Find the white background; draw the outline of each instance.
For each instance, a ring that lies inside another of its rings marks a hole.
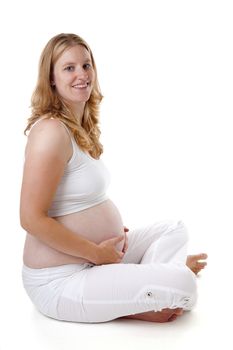
[[[233,36],[233,20],[232,1],[183,0],[103,1],[86,0],[46,1],[9,1],[0,8],[1,42],[0,68],[1,80],[1,149],[1,249],[0,258],[1,280],[0,295],[1,329],[0,350],[25,349],[111,349],[192,349],[216,346],[230,348],[232,321],[232,239],[232,204],[233,188],[232,151],[233,147],[232,128],[233,56],[232,42]],[[196,309],[171,324],[157,324],[128,320],[92,325],[59,322],[44,317],[34,309],[22,287],[21,272],[24,233],[19,224],[19,198],[23,161],[23,155],[26,139],[23,133],[30,110],[30,97],[36,81],[39,56],[46,42],[53,36],[62,32],[73,32],[83,37],[91,46],[97,64],[100,84],[104,98],[101,108],[101,139],[105,149],[103,159],[112,174],[112,179],[109,195],[121,211],[125,225],[131,228],[162,219],[182,219],[188,228],[190,235],[189,253],[203,251],[209,253],[209,265],[199,278],[199,299]]]

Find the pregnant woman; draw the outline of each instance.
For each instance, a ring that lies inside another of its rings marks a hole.
[[[21,192],[20,209],[21,224],[27,233],[25,242],[22,273],[24,286],[28,295],[39,311],[45,315],[60,320],[80,322],[104,322],[122,317],[158,322],[172,321],[186,310],[191,310],[196,300],[196,275],[206,264],[207,254],[187,256],[187,231],[182,221],[168,221],[158,222],[133,230],[124,227],[120,213],[106,193],[110,180],[110,175],[100,157],[104,149],[99,140],[100,132],[98,124],[98,108],[102,98],[98,84],[97,73],[93,55],[87,43],[75,34],[59,34],[48,42],[41,55],[39,67],[38,81],[32,97],[32,113],[25,131],[30,131],[25,151],[25,160]]]

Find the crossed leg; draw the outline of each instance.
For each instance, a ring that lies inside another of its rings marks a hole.
[[[169,322],[176,320],[179,315],[180,317],[183,313],[183,308],[179,308],[173,309],[166,308],[158,312],[151,311],[137,314],[130,315],[122,317],[123,318],[133,319],[154,322],[162,323]],[[201,254],[192,255],[188,255],[186,262],[186,264],[196,275],[203,269],[204,269],[207,264],[207,262],[201,260],[206,260],[208,256],[204,253],[199,253]]]

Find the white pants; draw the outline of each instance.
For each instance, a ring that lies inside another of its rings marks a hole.
[[[163,221],[134,230],[128,232],[129,246],[121,263],[96,266],[92,264],[72,264],[40,269],[33,269],[23,266],[22,274],[24,286],[30,298],[40,312],[55,319],[78,322],[106,322],[123,316],[150,311],[159,311],[165,308],[181,308],[185,310],[191,310],[197,300],[196,281],[196,275],[186,266],[187,250],[187,231],[182,221]]]

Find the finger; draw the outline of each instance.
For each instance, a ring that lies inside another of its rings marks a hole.
[[[123,245],[123,250],[121,251],[126,252],[128,248],[128,240],[125,240],[124,247]]]
[[[126,237],[123,236],[117,236],[119,237],[115,237],[111,239],[105,241],[108,242],[112,245],[114,246],[120,242]]]
[[[125,238],[125,236],[121,236],[123,235],[119,236],[109,239],[106,240],[106,242],[110,242],[114,244],[119,242]]]
[[[197,268],[204,268],[207,264],[207,262],[197,262],[196,265]]]
[[[123,249],[122,250],[123,253],[126,253],[127,249],[128,249],[127,245],[124,245]]]
[[[117,262],[121,262],[121,261],[124,256],[124,252],[118,252],[118,255]]]
[[[208,255],[205,253],[201,253],[199,256],[200,261],[201,260],[204,260],[208,258]]]
[[[197,260],[206,260],[208,257],[209,256],[205,253],[202,253],[198,254],[194,255],[194,256],[196,259]]]
[[[125,240],[125,236],[119,236],[112,239],[114,242],[119,242],[123,240],[124,238]]]

